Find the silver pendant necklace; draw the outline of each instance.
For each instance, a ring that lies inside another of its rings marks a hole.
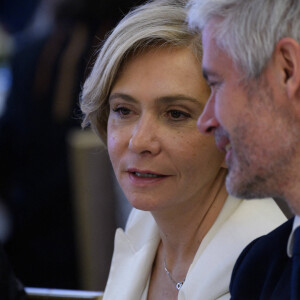
[[[173,278],[171,274],[167,268],[166,264],[166,260],[164,258],[164,269],[169,278],[175,285],[178,291],[180,290],[183,285],[185,281],[185,277],[182,281],[179,282],[176,282]]]

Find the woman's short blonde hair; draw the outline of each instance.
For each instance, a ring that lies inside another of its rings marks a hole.
[[[186,20],[186,0],[157,0],[148,2],[134,9],[125,16],[110,34],[104,43],[101,49],[91,72],[84,84],[81,96],[81,108],[83,115],[83,127],[90,124],[94,131],[98,134],[106,145],[107,136],[107,124],[109,113],[109,105],[108,100],[111,90],[122,67],[127,58],[153,47],[190,47],[197,58],[201,61],[202,53],[201,39],[198,33],[189,29]]]

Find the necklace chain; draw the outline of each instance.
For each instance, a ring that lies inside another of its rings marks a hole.
[[[183,285],[185,281],[185,277],[182,281],[176,282],[173,278],[171,274],[167,268],[166,261],[164,258],[164,269],[169,278],[175,285],[178,291],[180,290]]]

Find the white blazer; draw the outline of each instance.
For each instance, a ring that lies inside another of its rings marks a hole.
[[[273,199],[255,200],[240,200],[229,196],[217,219],[203,240],[188,271],[185,282],[178,294],[178,299],[201,300],[229,299],[229,283],[234,264],[244,247],[254,239],[269,232],[284,222],[286,218]],[[160,239],[157,226],[150,212],[133,209],[127,223],[125,232],[121,229],[117,229],[115,239],[115,247],[109,276],[103,300],[140,300],[150,277],[152,266]]]

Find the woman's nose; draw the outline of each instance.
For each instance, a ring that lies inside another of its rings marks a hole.
[[[139,154],[144,153],[149,153],[156,156],[160,151],[160,144],[159,133],[160,131],[158,126],[156,126],[154,118],[145,117],[141,117],[134,127],[132,131],[131,136],[129,143],[129,149],[134,152]]]
[[[213,99],[209,99],[206,104],[204,109],[197,122],[197,127],[201,133],[205,134],[206,135],[213,135],[215,130],[219,125],[215,115],[215,107]]]

